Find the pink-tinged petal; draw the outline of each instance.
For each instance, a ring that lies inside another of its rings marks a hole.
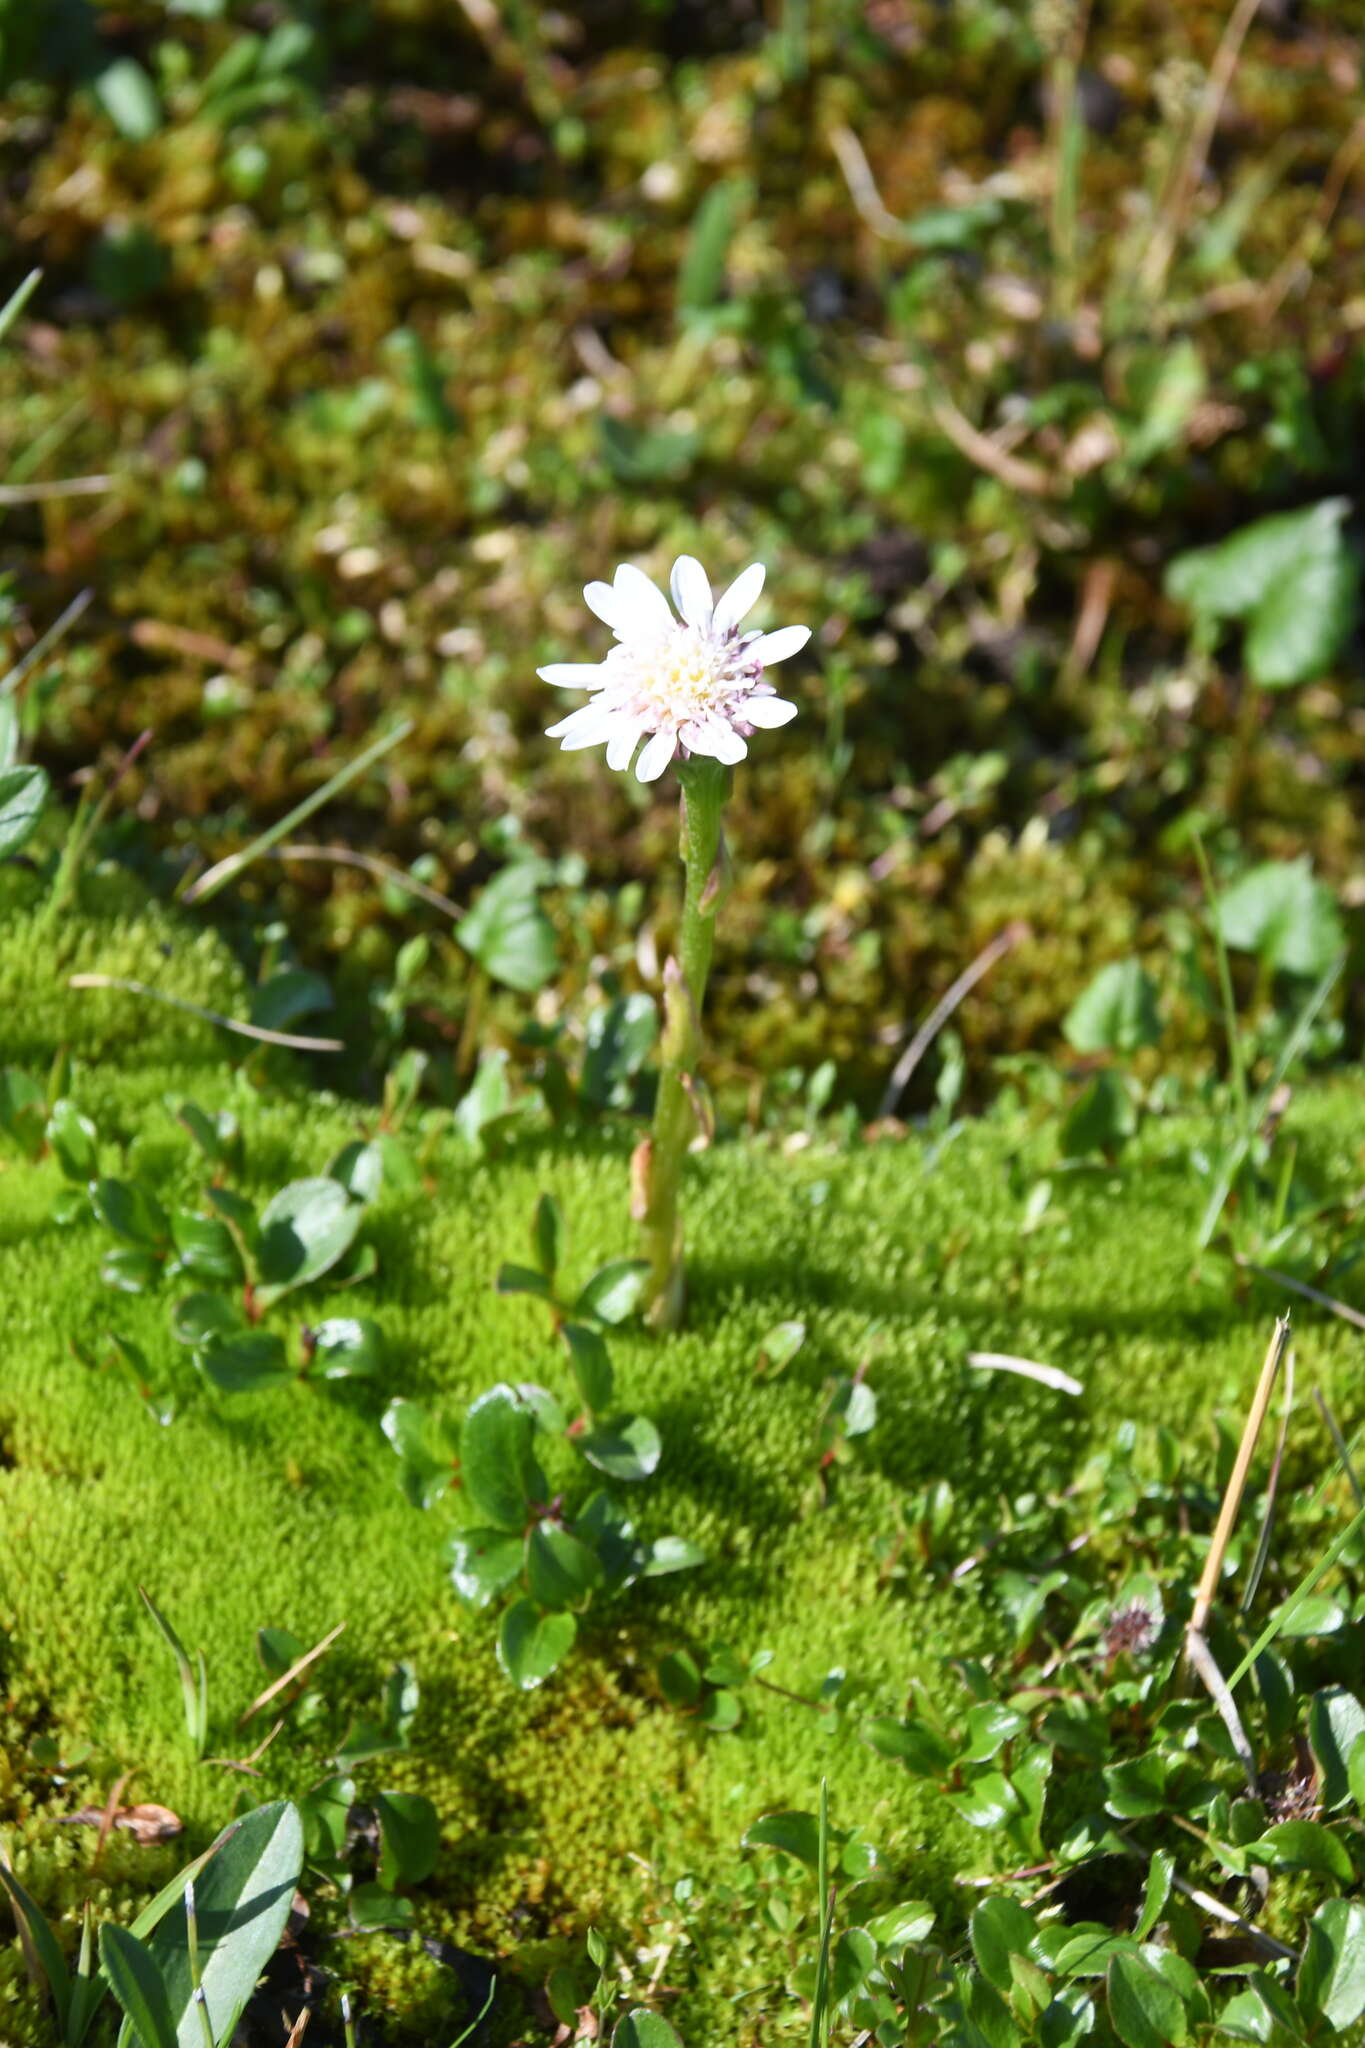
[[[709,756],[731,766],[746,757],[747,749],[745,740],[722,718],[711,717],[689,722],[680,735],[693,753]]]
[[[645,784],[659,778],[673,758],[676,750],[676,736],[671,730],[654,733],[642,749],[636,767],[636,774],[639,781]]]
[[[629,768],[642,729],[634,723],[626,726],[619,726],[607,744],[606,759],[608,767],[615,771],[621,772]]]
[[[750,610],[762,591],[765,577],[764,564],[756,563],[746,568],[730,585],[716,604],[713,617],[713,628],[717,634],[734,629]]]
[[[606,727],[599,735],[605,739],[618,723],[620,714],[605,708],[597,700],[571,712],[546,731],[546,736],[562,740],[566,747],[597,743],[599,728]],[[585,741],[579,736],[586,732],[590,735]]]
[[[747,659],[766,666],[782,661],[801,651],[810,639],[810,629],[804,626],[789,626],[762,635],[745,646],[744,652]]]
[[[754,727],[760,729],[777,729],[798,715],[798,708],[795,704],[772,695],[756,695],[740,701],[736,707],[736,714]]]
[[[674,624],[673,615],[666,599],[649,577],[633,565],[623,564],[617,569],[613,589],[617,615],[614,629],[620,638],[651,638],[669,630]]]
[[[536,672],[540,679],[555,687],[582,689],[599,689],[609,680],[609,672],[604,664],[553,663],[540,668]]]
[[[704,632],[710,624],[713,611],[713,596],[709,580],[701,563],[691,556],[683,555],[674,562],[671,577],[671,587],[674,603],[681,617],[689,624]]]
[[[619,610],[616,594],[611,585],[597,579],[585,586],[583,594],[589,609],[608,626],[615,628]]]

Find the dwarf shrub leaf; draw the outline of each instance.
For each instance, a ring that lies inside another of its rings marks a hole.
[[[495,1527],[509,1532],[523,1529],[531,1503],[545,1498],[546,1482],[534,1456],[535,1418],[512,1387],[501,1383],[480,1397],[467,1412],[460,1434],[460,1462],[462,1483],[474,1507]]]
[[[531,1690],[543,1683],[557,1667],[573,1646],[577,1631],[576,1617],[567,1612],[543,1614],[532,1601],[524,1598],[515,1602],[504,1614],[499,1633],[497,1652],[499,1663],[505,1674],[519,1690]]]

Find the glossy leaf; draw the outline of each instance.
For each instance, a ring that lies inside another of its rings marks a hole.
[[[1365,1905],[1356,1899],[1332,1898],[1320,1905],[1310,1926],[1297,1986],[1299,2007],[1309,2018],[1320,2018],[1339,2031],[1354,2025],[1365,2012]]]
[[[1255,1844],[1257,1858],[1274,1867],[1304,1870],[1347,1884],[1355,1882],[1355,1869],[1350,1855],[1340,1835],[1319,1822],[1301,1819],[1283,1822],[1267,1830]]]
[[[815,1815],[805,1811],[787,1810],[764,1815],[752,1824],[742,1837],[743,1846],[750,1849],[764,1847],[780,1850],[813,1871],[819,1866],[819,1822]]]
[[[196,1878],[198,1957],[207,2012],[215,2041],[227,2040],[257,1980],[280,1943],[302,1867],[304,1841],[301,1817],[292,1803],[280,1801],[257,1809],[226,1828]],[[150,1951],[164,1982],[180,2048],[204,2048],[200,2019],[193,2000],[183,1889],[150,1941]]]
[[[1311,1701],[1309,1713],[1309,1740],[1321,1776],[1321,1801],[1326,1810],[1331,1811],[1346,1803],[1350,1796],[1349,1763],[1354,1747],[1365,1733],[1365,1709],[1357,1698],[1343,1687],[1333,1687],[1317,1692]]]
[[[1014,1983],[1010,1962],[1012,1956],[1029,1957],[1038,1930],[1031,1917],[1016,1901],[1002,1894],[986,1898],[972,1912],[969,1923],[969,1936],[973,1952],[983,1975],[1000,1991],[1009,1994]]]
[[[563,1234],[563,1220],[559,1204],[552,1195],[543,1192],[538,1198],[533,1220],[532,1245],[538,1268],[549,1282],[553,1283],[559,1260]]]
[[[119,2004],[125,2013],[142,2048],[177,2048],[177,2037],[168,1997],[157,1965],[146,1945],[122,1925],[107,1921],[99,1930],[100,1965]]]
[[[248,1330],[239,1335],[216,1338],[198,1352],[197,1362],[203,1375],[222,1391],[230,1393],[257,1391],[288,1383],[294,1376],[288,1364],[282,1339],[274,1333]]]
[[[178,1211],[172,1217],[171,1230],[180,1269],[197,1278],[234,1284],[244,1279],[242,1262],[237,1242],[224,1220]]]
[[[49,782],[45,770],[35,766],[15,766],[0,771],[0,860],[6,859],[21,850],[35,831],[48,794]]]
[[[548,1488],[534,1454],[535,1421],[532,1413],[509,1385],[499,1384],[480,1397],[469,1409],[460,1432],[461,1481],[473,1506],[495,1527],[512,1532],[524,1528],[531,1505],[544,1499]]]
[[[454,929],[458,942],[494,980],[523,993],[535,993],[554,976],[558,963],[554,930],[537,899],[539,875],[536,863],[522,862],[508,868],[486,885],[474,907]]]
[[[526,1542],[526,1566],[527,1586],[532,1598],[541,1606],[550,1609],[582,1608],[603,1582],[603,1569],[593,1550],[560,1525],[546,1520],[535,1524]]]
[[[606,1263],[595,1271],[581,1290],[573,1306],[574,1316],[588,1316],[612,1326],[624,1323],[639,1307],[648,1273],[647,1262],[631,1259],[619,1259]]]
[[[618,1481],[632,1482],[646,1479],[657,1469],[662,1448],[657,1429],[645,1416],[626,1417],[577,1439],[578,1447],[591,1464]]]
[[[268,1302],[317,1279],[336,1265],[353,1244],[364,1216],[363,1208],[350,1200],[344,1188],[331,1178],[321,1176],[291,1183],[274,1196],[260,1216],[258,1262],[261,1279],[260,1298]]]
[[[525,1691],[536,1688],[549,1677],[573,1647],[577,1632],[576,1618],[569,1613],[544,1614],[529,1600],[523,1598],[515,1602],[503,1616],[497,1647],[498,1661],[505,1674],[518,1689]]]
[[[675,1536],[665,1536],[652,1540],[644,1559],[641,1577],[654,1578],[698,1567],[707,1562],[707,1555],[699,1546],[687,1539]]]
[[[899,1722],[888,1718],[879,1718],[864,1722],[861,1735],[878,1753],[901,1763],[915,1775],[937,1780],[943,1780],[953,1768],[957,1752],[941,1734],[924,1721]]]
[[[583,1324],[566,1323],[562,1332],[584,1406],[591,1413],[609,1410],[614,1394],[614,1372],[606,1344],[598,1332]]]
[[[1109,2019],[1125,2048],[1173,2048],[1187,2039],[1188,2027],[1184,2003],[1175,1987],[1137,1955],[1124,1952],[1112,1956],[1105,1974]]]
[[[98,1137],[95,1125],[68,1097],[54,1103],[47,1123],[46,1139],[64,1176],[73,1182],[86,1183],[96,1175],[98,1164]]]
[[[458,1595],[474,1609],[486,1608],[521,1575],[524,1558],[524,1546],[521,1537],[495,1530],[469,1529],[454,1532],[447,1540],[445,1554],[452,1582]]]
[[[388,1890],[399,1884],[418,1884],[429,1876],[435,1867],[440,1847],[440,1826],[435,1807],[423,1795],[403,1792],[379,1792],[375,1802],[380,1827],[381,1851],[379,1882]]]
[[[222,1295],[197,1291],[177,1302],[172,1310],[171,1321],[172,1335],[182,1344],[198,1347],[246,1333],[241,1311],[234,1302]]]
[[[327,1319],[312,1330],[312,1356],[308,1367],[309,1375],[329,1380],[351,1377],[372,1377],[383,1371],[386,1361],[382,1328],[369,1318],[334,1317]]]
[[[107,1177],[96,1180],[91,1187],[91,1200],[96,1216],[112,1234],[130,1245],[157,1253],[163,1251],[170,1242],[170,1224],[165,1212],[151,1190],[143,1182]]]
[[[625,2014],[617,2024],[612,2035],[612,2048],[681,2048],[679,2036],[666,2019],[643,2008],[635,2008]]]

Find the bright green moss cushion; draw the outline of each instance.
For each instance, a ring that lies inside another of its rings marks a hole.
[[[386,1672],[406,1658],[422,1686],[411,1751],[357,1771],[361,1798],[386,1785],[425,1791],[442,1817],[442,1859],[416,1901],[421,1930],[492,1954],[605,1924],[627,1948],[666,1939],[687,2044],[748,2040],[750,2005],[731,2003],[789,1969],[788,1947],[743,1913],[704,1914],[710,1888],[733,1873],[741,1832],[767,1806],[810,1806],[826,1773],[836,1819],[865,1827],[915,1894],[958,1913],[955,1872],[990,1867],[990,1840],[945,1821],[943,1804],[857,1740],[863,1714],[901,1711],[912,1678],[943,1691],[942,1658],[997,1646],[1001,1630],[973,1575],[932,1580],[909,1547],[896,1574],[885,1569],[914,1490],[943,1478],[957,1491],[963,1552],[1019,1491],[1062,1483],[1124,1417],[1207,1436],[1213,1410],[1240,1410],[1258,1369],[1271,1302],[1232,1297],[1224,1269],[1192,1251],[1202,1192],[1179,1167],[1171,1125],[1157,1125],[1127,1169],[1061,1176],[1042,1226],[1021,1234],[1024,1195],[1008,1167],[1019,1131],[990,1121],[967,1128],[931,1164],[918,1140],[786,1157],[767,1145],[725,1144],[694,1162],[688,1193],[694,1314],[681,1337],[612,1339],[622,1398],[655,1418],[665,1442],[659,1475],[631,1495],[643,1533],[690,1536],[710,1559],[701,1571],[641,1586],[589,1623],[570,1662],[537,1693],[515,1695],[494,1664],[494,1619],[462,1608],[443,1574],[441,1538],[461,1518],[457,1494],[425,1516],[403,1501],[377,1415],[395,1393],[456,1412],[496,1380],[537,1379],[569,1397],[568,1373],[535,1304],[491,1291],[499,1261],[523,1256],[534,1197],[549,1187],[564,1206],[575,1273],[628,1248],[626,1141],[597,1135],[524,1144],[499,1164],[478,1163],[445,1138],[430,1188],[379,1198],[367,1226],[379,1276],[340,1299],[382,1321],[392,1359],[384,1386],[225,1397],[204,1386],[167,1328],[177,1284],[134,1300],[100,1284],[101,1231],[50,1220],[58,1173],[5,1154],[0,1172],[0,1694],[8,1701],[0,1812],[23,1881],[67,1920],[85,1896],[126,1914],[243,1801],[300,1793],[321,1777],[354,1714],[378,1714]],[[197,1196],[203,1176],[166,1098],[238,1111],[253,1194],[319,1170],[363,1124],[358,1109],[285,1080],[267,1086],[232,1072],[236,1046],[128,997],[73,998],[59,984],[72,967],[128,974],[242,1015],[246,994],[224,950],[158,910],[137,917],[112,883],[106,908],[42,937],[19,916],[0,935],[7,1060],[40,1068],[62,1040],[78,1052],[73,1094],[99,1118],[108,1169],[147,1174],[168,1202]],[[270,1723],[234,1724],[265,1681],[253,1644],[259,1627],[285,1627],[307,1643],[346,1624],[320,1670],[317,1708],[283,1733],[247,1777],[189,1759],[174,1669],[137,1599],[141,1582],[209,1662],[213,1757],[242,1758]],[[841,1715],[750,1689],[740,1731],[711,1737],[665,1705],[654,1674],[664,1652],[720,1640],[774,1656],[766,1677],[807,1698],[837,1666],[849,1673]],[[381,1936],[337,1949],[332,1961],[436,2040],[459,2004],[450,1971]],[[92,1832],[54,1825],[133,1768],[132,1797],[172,1806],[187,1822],[181,1845],[144,1850],[116,1837],[91,1876]],[[1305,1149],[1327,1184],[1357,1185],[1365,1105],[1352,1085],[1311,1094],[1293,1112]],[[818,1435],[827,1379],[863,1364],[879,1405],[876,1429],[822,1479]],[[1315,1320],[1300,1333],[1300,1358],[1352,1426],[1364,1411],[1352,1331]],[[115,1329],[141,1345],[176,1418],[160,1427],[108,1361]],[[1004,1351],[1060,1366],[1085,1385],[1080,1399],[970,1367],[969,1351]],[[17,1948],[0,1950],[0,2040],[41,2040]],[[29,1763],[27,1743],[44,1732],[97,1750],[67,1785]],[[778,1377],[755,1373],[764,1332],[792,1316],[808,1324],[807,1344]],[[673,1888],[689,1874],[701,1905],[684,1910]]]

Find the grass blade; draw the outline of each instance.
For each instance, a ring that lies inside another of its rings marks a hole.
[[[251,842],[247,847],[217,863],[183,892],[184,903],[207,902],[258,858],[279,844],[300,824],[361,776],[377,761],[414,730],[414,721],[405,718],[378,739],[278,822]]]
[[[8,1894],[31,1975],[38,1981],[46,1980],[63,2038],[67,2033],[71,1996],[71,1981],[68,1966],[47,1920],[13,1873],[6,1853],[0,1849],[0,1882]]]
[[[206,1739],[207,1705],[207,1680],[202,1650],[199,1654],[197,1673],[176,1631],[158,1608],[145,1588],[139,1584],[138,1592],[154,1623],[175,1658],[183,1698],[186,1723],[196,1758],[202,1757]]]

